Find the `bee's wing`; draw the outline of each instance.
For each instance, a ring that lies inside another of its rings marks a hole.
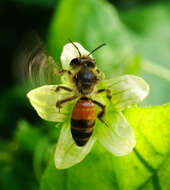
[[[35,35],[30,35],[21,45],[17,51],[17,55],[14,62],[14,70],[17,77],[19,77],[19,80],[24,80],[24,82],[28,82],[31,86],[32,87],[36,87],[41,86],[47,84],[56,84],[58,83],[60,79],[59,72],[60,68],[59,67],[52,57],[48,55],[46,49],[44,45],[41,41],[38,36],[34,34]]]

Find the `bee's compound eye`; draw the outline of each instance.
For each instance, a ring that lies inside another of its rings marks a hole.
[[[71,60],[70,65],[70,66],[75,67],[80,65],[81,64],[81,60],[79,58],[75,58]]]
[[[89,60],[91,61],[87,62],[87,66],[93,68],[95,68],[96,64],[96,61],[94,60]]]
[[[93,68],[95,67],[95,64],[90,62],[91,63],[87,63],[87,66]]]

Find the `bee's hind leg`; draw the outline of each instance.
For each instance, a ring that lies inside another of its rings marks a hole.
[[[92,100],[92,102],[100,107],[101,107],[102,110],[97,114],[98,119],[108,127],[108,125],[103,119],[104,116],[106,112],[106,106],[99,102],[95,100]]]

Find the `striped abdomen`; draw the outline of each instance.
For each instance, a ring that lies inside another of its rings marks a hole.
[[[95,124],[96,116],[96,111],[95,107],[93,103],[90,99],[86,98],[80,98],[74,107],[72,112],[71,127],[71,132],[74,140],[78,146],[84,146],[88,141],[93,132],[93,128]]]

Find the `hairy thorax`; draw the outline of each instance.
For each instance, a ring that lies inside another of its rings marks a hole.
[[[75,74],[73,79],[76,87],[79,93],[83,95],[87,95],[93,92],[94,88],[96,85],[98,78],[96,76],[95,71],[94,73],[93,69],[89,69],[88,67],[84,66]]]

